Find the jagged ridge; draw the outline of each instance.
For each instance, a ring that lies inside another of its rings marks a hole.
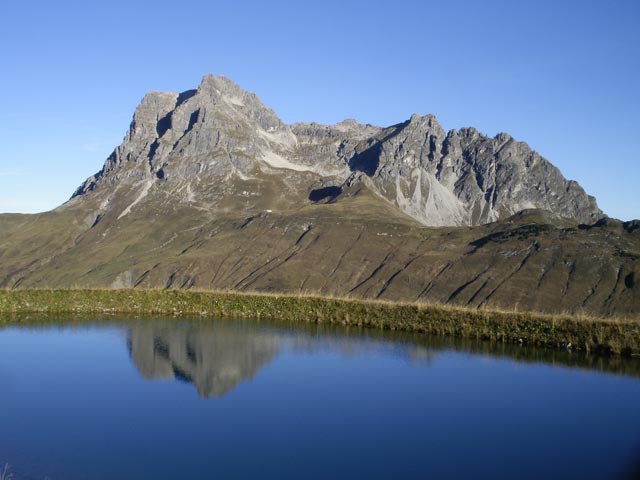
[[[201,202],[204,208],[219,208],[234,192],[229,188],[220,188],[221,181],[250,179],[273,184],[267,197],[258,189],[263,209],[286,205],[297,205],[319,186],[343,188],[360,182],[421,224],[436,226],[479,225],[507,217],[524,209],[539,208],[551,211],[560,217],[588,223],[603,217],[593,198],[588,196],[576,182],[567,181],[556,168],[526,145],[503,133],[491,139],[470,128],[445,132],[432,115],[414,115],[406,122],[384,129],[348,120],[333,126],[310,124],[286,125],[254,95],[246,92],[226,78],[207,75],[197,89],[181,93],[150,92],[136,110],[130,129],[121,145],[115,149],[100,172],[85,181],[74,194],[74,198],[85,196],[105,184],[101,197],[107,198],[114,186],[124,184],[136,190],[136,197],[127,205],[138,204],[150,191],[170,194],[176,202]]]

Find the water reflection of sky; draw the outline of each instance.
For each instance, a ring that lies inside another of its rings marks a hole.
[[[69,328],[0,328],[0,426],[0,462],[10,462],[17,478],[158,478],[242,477],[315,478],[357,477],[506,478],[543,478],[612,478],[631,468],[640,450],[640,381],[633,362],[616,359],[599,359],[561,352],[440,339],[396,333],[309,325],[291,326],[258,321],[126,321]]]

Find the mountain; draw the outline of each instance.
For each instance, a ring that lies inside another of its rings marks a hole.
[[[226,78],[207,75],[197,89],[181,93],[152,92],[146,95],[136,110],[130,129],[123,142],[107,160],[102,170],[81,184],[74,196],[100,198],[97,216],[116,211],[121,219],[150,194],[156,197],[170,197],[172,201],[207,209],[258,205],[263,209],[292,207],[307,199],[320,200],[337,197],[346,187],[362,184],[405,214],[424,225],[435,226],[479,225],[505,218],[524,209],[547,209],[558,216],[586,223],[595,221],[603,216],[592,197],[587,196],[577,183],[565,180],[559,171],[525,144],[503,133],[491,139],[470,128],[445,133],[434,117],[414,115],[406,122],[384,129],[347,120],[334,126],[311,124],[286,125],[254,95],[246,92]],[[112,204],[115,196],[129,201],[122,210]]]
[[[204,288],[315,293],[385,299],[453,303],[472,306],[633,314],[639,311],[640,222],[620,222],[606,217],[577,183],[566,180],[556,168],[526,145],[503,133],[491,139],[470,128],[445,133],[434,117],[414,115],[406,122],[383,128],[347,120],[332,126],[299,123],[287,126],[255,96],[225,78],[206,75],[197,89],[179,93],[150,92],[137,107],[128,133],[97,173],[85,181],[64,205],[40,215],[0,215],[0,287],[55,286]]]

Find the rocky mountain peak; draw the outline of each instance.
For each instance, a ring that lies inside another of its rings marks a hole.
[[[223,76],[215,76],[211,74],[207,74],[203,78],[196,91],[196,96],[206,104],[230,107],[237,112],[241,113],[251,120],[256,122],[264,129],[271,129],[281,127],[282,123],[273,111],[265,106],[255,94],[246,91],[229,79]]]
[[[435,115],[431,114],[421,115],[417,113],[413,113],[410,117],[408,121],[409,124],[422,124],[430,126],[437,124],[439,125],[435,116]]]
[[[603,216],[595,202],[575,182],[567,181],[557,169],[528,146],[503,132],[490,139],[473,128],[445,131],[434,116],[414,114],[406,121],[386,128],[364,125],[350,118],[332,126],[309,123],[286,125],[254,95],[223,76],[205,75],[197,88],[180,93],[149,92],[135,110],[130,129],[123,142],[108,158],[103,169],[78,188],[73,197],[95,195],[101,198],[101,205],[114,205],[105,200],[113,197],[118,186],[120,196],[130,195],[126,208],[120,207],[119,217],[157,195],[169,196],[173,202],[205,208],[255,208],[293,207],[316,197],[310,192],[328,185],[337,190],[347,184],[359,183],[385,199],[401,212],[426,225],[476,225],[495,221],[526,209],[551,210],[555,215],[582,223],[591,223]],[[244,195],[252,201],[239,200]]]
[[[198,87],[197,86],[198,91],[218,91],[216,92],[222,95],[227,94],[243,96],[245,92],[233,81],[222,75],[217,76],[210,73],[204,75]]]

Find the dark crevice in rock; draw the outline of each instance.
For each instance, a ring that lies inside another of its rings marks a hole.
[[[382,151],[382,147],[381,143],[377,143],[361,152],[354,155],[349,161],[349,168],[353,171],[360,171],[370,177],[374,175],[378,168],[380,161],[380,156]]]
[[[159,147],[159,143],[157,138],[151,145],[147,156],[148,160],[150,160],[155,156],[156,152]]]
[[[183,92],[179,94],[176,103],[176,108],[181,105],[189,99],[196,95],[197,91],[196,89],[192,89]]]
[[[384,143],[396,136],[410,124],[410,120],[390,127],[392,131],[381,138],[373,138],[369,140],[370,144],[367,148],[355,153],[348,162],[349,168],[353,171],[359,171],[371,177],[375,174],[378,169],[382,152],[382,147]]]
[[[172,128],[172,119],[173,111],[171,111],[160,119],[158,121],[156,125],[156,131],[158,138],[161,138],[168,130]]]
[[[432,135],[429,138],[429,152],[428,156],[430,161],[435,161],[436,153],[438,150],[437,137],[436,137]]]
[[[193,112],[190,116],[189,122],[186,131],[185,129],[185,134],[189,132],[197,122],[199,117],[200,111],[200,109],[198,109]]]
[[[193,128],[198,121],[200,114],[200,109],[198,109],[191,113],[187,127],[183,133],[177,141],[173,144],[173,148],[175,149],[179,143]]]
[[[487,203],[491,203],[492,205],[496,202],[492,202],[492,196],[495,189],[495,187],[490,187],[485,191],[484,196],[485,200]]]

